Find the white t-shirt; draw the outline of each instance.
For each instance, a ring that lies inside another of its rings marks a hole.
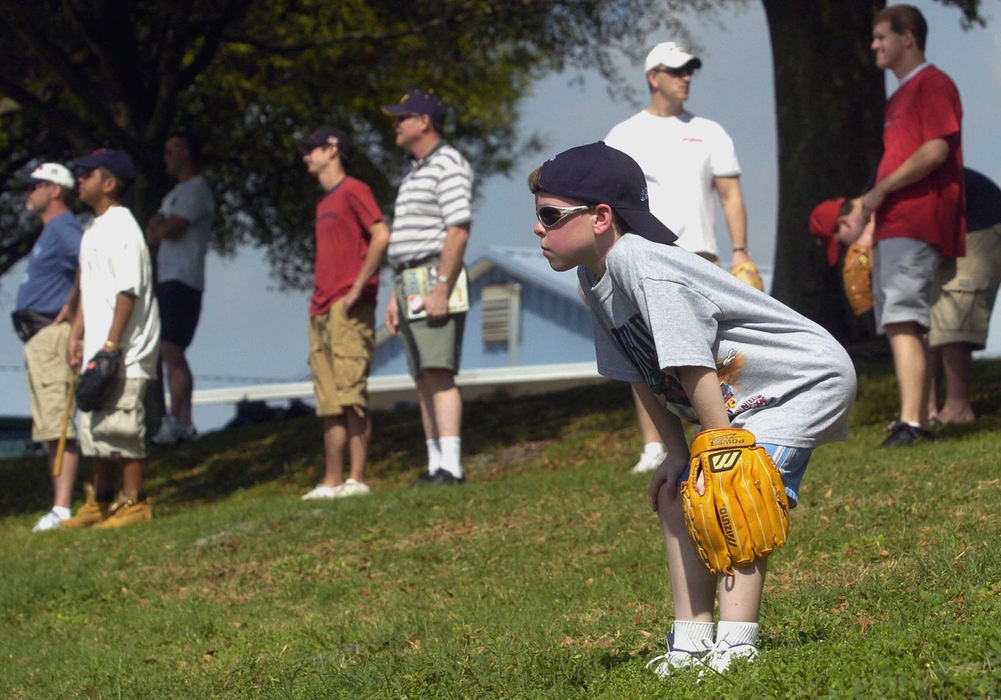
[[[602,375],[630,382],[643,382],[664,398],[668,409],[685,420],[698,419],[674,371],[679,366],[714,368],[719,377],[721,394],[732,425],[750,430],[760,442],[807,448],[846,438],[848,412],[856,394],[856,377],[852,361],[842,346],[822,327],[697,255],[676,246],[654,243],[629,233],[618,240],[606,256],[606,273],[599,279],[584,266],[578,268],[579,282],[592,313],[598,369]]]
[[[159,311],[153,295],[151,261],[143,234],[130,210],[123,206],[112,206],[102,215],[94,219],[83,235],[80,249],[81,297],[84,325],[83,367],[104,345],[113,320],[117,294],[124,291],[135,296],[135,304],[121,339],[126,377],[151,379],[156,376],[160,327]]]
[[[713,177],[738,177],[741,171],[731,139],[719,124],[684,111],[676,117],[658,117],[644,110],[613,127],[604,140],[607,145],[625,152],[638,163],[646,176],[651,212],[678,236],[677,244],[689,251],[718,254],[715,231],[715,207],[713,195]]]
[[[203,176],[198,175],[184,182],[180,182],[164,196],[159,212],[166,217],[176,215],[189,222],[183,234],[175,239],[165,239],[160,243],[157,254],[158,274],[159,281],[177,280],[197,290],[203,290],[205,281],[204,263],[214,218],[215,204],[211,189]]]

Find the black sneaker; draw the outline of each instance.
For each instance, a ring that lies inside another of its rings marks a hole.
[[[414,483],[413,487],[445,485],[456,485],[463,484],[467,481],[464,476],[460,477],[456,477],[446,470],[439,468],[433,474],[425,471],[418,478]]]
[[[931,431],[914,426],[902,421],[896,421],[887,426],[889,434],[881,444],[881,447],[893,447],[906,446],[925,441],[932,441],[936,438]]]

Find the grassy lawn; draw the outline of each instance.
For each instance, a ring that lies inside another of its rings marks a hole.
[[[499,398],[467,404],[464,434],[468,485],[443,489],[407,489],[422,467],[423,443],[415,410],[374,414],[371,497],[319,503],[298,500],[318,480],[322,446],[318,421],[308,418],[208,435],[192,444],[156,451],[147,474],[155,521],[115,531],[29,532],[50,495],[42,459],[0,462],[0,698],[272,697],[606,697],[997,697],[1001,686],[1001,362],[977,363],[976,423],[939,429],[936,442],[899,450],[876,450],[895,405],[894,379],[876,362],[860,371],[861,389],[849,441],[818,449],[808,472],[788,545],[773,555],[762,611],[761,659],[728,675],[697,682],[693,673],[660,682],[644,664],[662,649],[672,612],[658,523],[645,504],[646,478],[627,474],[638,448],[628,388],[612,384],[532,398]]]

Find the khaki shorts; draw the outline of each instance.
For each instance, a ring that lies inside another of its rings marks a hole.
[[[346,315],[341,301],[335,302],[326,313],[311,317],[309,321],[309,341],[310,349],[308,361],[312,372],[317,416],[340,416],[347,406],[355,407],[356,411],[363,414],[367,406],[367,379],[375,352],[374,327],[374,306],[359,299]]]
[[[59,440],[66,408],[68,388],[73,373],[66,360],[67,346],[70,330],[70,323],[47,326],[30,338],[24,346],[25,367],[29,398],[33,420],[32,439],[37,442]],[[67,439],[76,439],[77,432],[74,423],[70,419],[67,430]],[[76,408],[74,401],[70,415],[71,419]]]
[[[143,401],[149,379],[127,378],[119,376],[107,404],[107,408],[91,412],[81,412],[80,429],[80,444],[82,453],[89,457],[120,459],[144,459],[146,455],[145,436],[145,411]]]
[[[966,256],[945,262],[939,272],[933,293],[929,337],[929,347],[935,347],[955,343],[968,343],[978,350],[985,348],[988,331],[988,325],[1001,279],[1001,223],[993,227],[968,233],[966,237]]]
[[[466,313],[449,314],[444,321],[432,322],[425,318],[409,320],[406,313],[407,303],[401,281],[401,276],[397,274],[394,291],[396,295],[399,309],[400,336],[407,358],[409,370],[412,376],[417,377],[425,369],[446,369],[454,373],[458,373],[461,356],[461,350]]]

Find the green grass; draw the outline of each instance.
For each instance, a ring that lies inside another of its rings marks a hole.
[[[876,449],[895,403],[894,384],[883,363],[870,362],[864,369],[849,441],[818,449],[808,472],[788,545],[772,556],[762,617],[760,661],[697,685],[692,674],[660,682],[644,666],[660,650],[672,616],[659,525],[645,504],[646,479],[627,474],[638,447],[628,391],[622,385],[605,385],[540,397],[467,403],[463,445],[471,483],[459,488],[410,490],[423,458],[418,416],[411,410],[375,414],[370,478],[374,496],[333,503],[300,502],[299,496],[319,479],[320,427],[314,418],[246,428],[155,453],[146,477],[157,516],[152,523],[111,531],[29,532],[50,494],[42,459],[0,462],[0,646],[0,698],[276,697],[747,697],[995,697],[1001,695],[1001,414],[1001,362],[977,363],[976,423],[942,429],[936,442],[894,452]]]

